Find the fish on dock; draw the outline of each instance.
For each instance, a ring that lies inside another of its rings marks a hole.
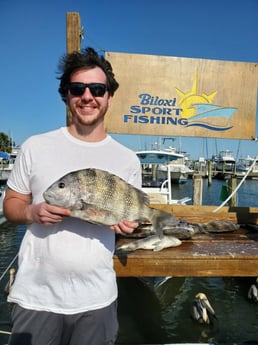
[[[152,235],[147,237],[132,241],[128,243],[123,244],[116,247],[116,251],[130,252],[139,249],[144,249],[156,251],[160,251],[165,248],[175,247],[181,245],[182,241],[177,238],[173,236],[168,236],[164,235],[161,239],[158,235]]]
[[[179,219],[177,225],[167,225],[162,228],[163,235],[160,239],[160,242],[155,242],[155,238],[154,236],[155,232],[151,224],[142,224],[136,229],[134,233],[122,237],[133,238],[136,240],[117,246],[117,251],[121,251],[128,252],[133,251],[139,249],[151,249],[154,251],[159,251],[165,248],[174,247],[179,246],[182,242],[182,240],[189,240],[193,238],[195,234],[210,234],[236,231],[240,227],[239,225],[229,221],[218,220],[205,223],[189,223],[185,220]],[[176,239],[181,242],[175,242],[175,238]],[[164,237],[164,241],[162,241],[162,237]]]
[[[117,224],[123,220],[135,221],[141,223],[148,221],[151,223],[155,232],[161,238],[163,235],[162,229],[166,226],[174,226],[179,222],[171,213],[149,207],[149,196],[142,191],[136,188],[119,177],[106,171],[92,168],[89,169],[84,169],[71,172],[62,177],[52,184],[43,194],[44,199],[49,204],[66,208],[71,209],[71,216],[96,224],[112,225]]]

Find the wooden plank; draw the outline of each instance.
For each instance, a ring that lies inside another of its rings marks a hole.
[[[172,213],[178,218],[183,218],[190,222],[203,223],[213,220],[228,220],[234,222],[238,224],[258,224],[258,208],[246,207],[222,207],[218,212],[214,212],[217,207],[215,206],[207,206],[185,205],[170,205],[158,204],[154,204],[150,206],[156,208]]]
[[[178,247],[165,249],[159,252],[154,252],[150,250],[140,250],[127,254],[116,254],[114,257],[115,269],[118,276],[175,276],[179,277],[192,276],[198,277],[203,276],[258,276],[258,242],[253,240],[244,239],[236,241],[234,240],[221,240],[217,239],[209,240],[199,240],[189,240],[183,241],[182,245]]]
[[[195,235],[193,239],[184,241],[179,247],[165,249],[159,252],[154,252],[150,250],[138,250],[127,254],[115,253],[114,258],[114,263],[117,276],[123,277],[128,276],[175,276],[179,277],[194,276],[198,277],[205,276],[258,276],[258,231],[251,232],[246,228],[241,228],[233,233],[209,234],[201,234]],[[231,210],[225,206],[219,213],[211,212],[212,206],[205,207],[170,205],[155,205],[156,208],[160,208],[171,211],[177,216],[182,216],[189,221],[204,222],[217,219],[230,220],[236,223],[238,219],[245,220],[252,220],[257,222],[258,208],[238,208]],[[120,238],[119,244],[132,240]]]

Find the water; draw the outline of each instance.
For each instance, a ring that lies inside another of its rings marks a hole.
[[[162,285],[153,293],[137,278],[119,278],[120,294],[119,304],[120,330],[118,344],[164,344],[187,343],[207,343],[231,345],[258,344],[258,304],[251,303],[247,298],[247,294],[252,278],[193,278],[171,278]],[[193,298],[199,292],[205,293],[216,312],[217,318],[212,325],[201,325],[191,317]]]
[[[185,278],[172,278],[152,292],[143,282],[136,278],[118,278],[119,294],[118,312],[120,329],[116,345],[143,344],[208,343],[227,345],[258,345],[258,305],[249,301],[247,297],[248,289],[256,278],[219,278],[198,278],[189,277]],[[17,252],[26,227],[20,226],[16,227],[6,223],[0,227],[0,277],[17,253]],[[217,318],[213,325],[201,325],[191,318],[192,302],[198,291],[206,294],[216,312]],[[258,180],[246,180],[238,192],[238,205],[248,207],[258,207]],[[212,185],[208,187],[207,180],[203,180],[203,205],[213,205],[218,207],[221,203],[220,196],[222,187],[227,182],[213,179]],[[3,290],[9,278],[6,274],[0,282],[0,331],[10,331],[10,316],[11,306],[6,303],[6,296]],[[188,180],[186,184],[178,185],[173,185],[173,198],[192,197],[192,181]],[[0,345],[7,344],[8,336],[0,333]],[[16,267],[16,263],[11,267]]]
[[[245,207],[258,207],[258,180],[245,180],[241,185],[237,193],[238,199],[238,206]],[[208,179],[203,179],[203,192],[202,205],[214,205],[219,206],[222,202],[220,198],[222,187],[227,185],[226,181],[215,179],[212,180],[211,186],[208,186]],[[193,197],[193,191],[192,180],[190,179],[184,184],[176,185],[172,185],[172,195],[173,199],[179,199],[185,196]]]
[[[6,303],[6,295],[4,291],[5,286],[8,282],[8,274],[3,275],[9,265],[13,260],[17,254],[19,247],[21,241],[25,231],[25,226],[15,226],[8,223],[5,223],[0,226],[0,276],[3,277],[0,281],[0,331],[10,331],[10,318],[11,306]],[[8,336],[0,333],[0,345],[7,344]],[[12,266],[17,270],[17,259]]]

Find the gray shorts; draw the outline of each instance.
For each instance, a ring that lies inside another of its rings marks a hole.
[[[18,305],[14,305],[12,313],[12,319],[13,325],[12,334],[9,341],[9,345],[110,345],[115,344],[118,331],[117,308],[117,302],[115,301],[109,306],[105,308],[97,310],[71,315],[56,314],[51,312],[29,310],[23,308]]]

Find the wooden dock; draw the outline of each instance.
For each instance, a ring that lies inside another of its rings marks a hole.
[[[195,235],[193,239],[184,241],[179,247],[163,249],[161,252],[154,252],[150,250],[138,250],[134,252],[126,254],[115,253],[114,258],[115,269],[118,277],[144,276],[205,277],[225,276],[234,277],[258,277],[258,226],[256,229],[258,214],[258,208],[238,207],[232,208],[224,207],[217,212],[212,212],[217,208],[213,206],[169,205],[152,205],[153,207],[165,210],[172,213],[179,218],[183,218],[190,222],[197,223],[204,223],[213,220],[228,220],[240,224],[249,224],[253,227],[242,227],[236,231],[231,233],[209,234],[201,234]],[[119,243],[133,240],[120,238]]]

